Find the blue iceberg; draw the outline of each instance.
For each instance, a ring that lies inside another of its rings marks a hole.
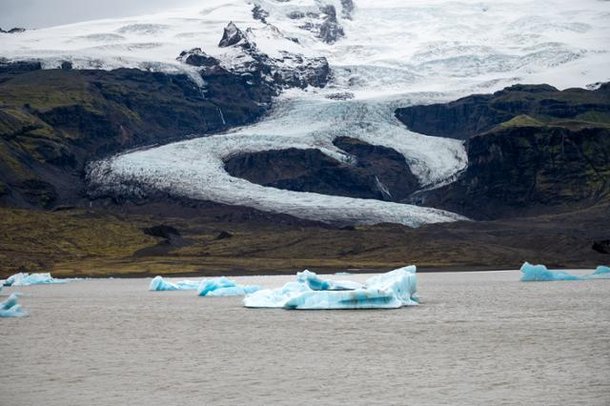
[[[297,281],[302,283],[306,283],[311,290],[318,291],[329,290],[333,291],[342,290],[351,290],[358,289],[363,287],[363,285],[357,282],[349,281],[339,281],[325,280],[321,278],[316,274],[308,270],[303,270],[305,271],[297,273]]]
[[[169,291],[190,290],[197,291],[199,296],[214,296],[218,297],[225,296],[241,296],[255,292],[261,289],[259,286],[251,285],[240,285],[228,278],[222,277],[208,279],[204,279],[200,281],[184,280],[173,283],[165,280],[160,276],[156,276],[151,282],[149,286],[149,291]]]
[[[197,289],[199,296],[212,296],[216,297],[231,296],[241,296],[259,291],[261,288],[255,285],[240,285],[228,278],[223,277],[204,280],[201,282]]]
[[[571,274],[563,271],[553,270],[548,270],[546,266],[542,265],[533,265],[526,262],[522,265],[521,270],[522,274],[521,281],[527,282],[536,281],[572,281],[585,280],[610,278],[610,268],[603,266],[598,266],[596,270],[591,274],[580,276]]]
[[[592,275],[608,275],[609,278],[610,276],[610,267],[606,266],[598,266],[595,271]]]
[[[166,291],[189,290],[197,290],[201,282],[197,281],[185,280],[174,283],[166,281],[160,276],[156,276],[151,282],[149,286],[149,291]]]
[[[4,285],[7,286],[26,286],[44,284],[62,284],[67,282],[70,280],[62,279],[57,279],[52,277],[50,273],[18,273],[11,276],[5,280]]]
[[[583,280],[584,278],[580,276],[573,275],[566,272],[560,271],[554,271],[548,270],[546,266],[542,265],[533,265],[527,262],[525,262],[520,269],[522,273],[521,281],[555,281],[578,280]]]
[[[413,306],[418,304],[416,293],[416,266],[409,266],[369,278],[363,285],[355,282],[337,282],[325,281],[310,271],[297,274],[297,281],[285,284],[282,288],[261,290],[249,295],[244,298],[244,306],[254,308],[276,308],[308,310],[337,309],[394,309],[406,306]],[[350,284],[353,288],[349,289]]]
[[[28,315],[22,308],[20,304],[18,304],[18,294],[14,293],[9,296],[7,300],[3,302],[0,302],[0,317],[22,317]]]

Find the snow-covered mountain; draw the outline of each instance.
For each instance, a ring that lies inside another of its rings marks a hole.
[[[362,223],[395,222],[413,226],[462,218],[456,214],[404,204],[288,191],[257,185],[227,175],[223,161],[236,154],[292,148],[315,148],[337,160],[350,163],[351,157],[333,144],[333,139],[344,135],[401,152],[423,188],[434,188],[452,181],[468,164],[462,141],[417,134],[406,129],[393,115],[397,107],[444,101],[476,92],[492,91],[514,83],[547,83],[562,88],[610,80],[610,2],[597,0],[497,1],[397,0],[296,0],[224,1],[212,0],[197,8],[176,10],[141,17],[94,21],[14,34],[1,34],[0,55],[7,60],[39,60],[48,69],[69,61],[74,68],[112,69],[122,67],[188,74],[205,93],[205,66],[217,64],[239,75],[259,74],[282,90],[271,113],[262,122],[225,133],[125,154],[92,164],[88,178],[98,190],[133,191],[134,187],[155,188],[188,197],[282,213],[308,219]]]

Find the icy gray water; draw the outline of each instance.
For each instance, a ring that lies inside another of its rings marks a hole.
[[[518,272],[490,272],[419,274],[420,307],[387,311],[315,311],[255,310],[241,307],[241,298],[201,298],[193,292],[147,292],[149,279],[80,281],[65,285],[23,287],[18,289],[26,294],[20,300],[32,316],[21,319],[0,319],[0,405],[129,405],[338,404],[463,405],[482,404],[609,405],[610,393],[610,280],[538,283],[520,283]],[[239,280],[271,287],[281,285],[293,277],[258,277]],[[5,297],[17,288],[7,288],[0,294]],[[349,276],[360,281],[364,276]]]

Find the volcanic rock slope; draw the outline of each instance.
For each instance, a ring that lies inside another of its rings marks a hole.
[[[410,173],[405,179],[411,192],[437,189],[453,182],[468,166],[468,156],[463,140],[443,134],[429,136],[410,131],[393,113],[399,107],[444,102],[473,93],[494,91],[515,83],[547,83],[562,88],[608,81],[610,3],[594,0],[575,2],[564,0],[535,1],[513,0],[495,2],[465,1],[307,1],[211,1],[200,7],[134,18],[96,21],[24,32],[1,38],[0,53],[7,61],[38,61],[43,68],[101,69],[132,68],[152,72],[187,75],[200,91],[203,100],[211,100],[215,74],[226,72],[239,82],[238,88],[261,106],[273,106],[270,112],[256,123],[211,136],[130,152],[92,163],[87,170],[91,195],[144,195],[155,189],[186,197],[248,207],[314,220],[363,224],[394,222],[412,226],[463,219],[459,214],[404,203],[407,199],[392,197],[392,188],[385,184],[383,174],[372,171],[365,182],[377,191],[368,199],[282,189],[257,184],[230,175],[225,168],[237,156],[273,151],[315,150],[346,168],[362,165],[354,148],[358,143],[377,146],[402,155]],[[238,119],[228,123],[220,102],[213,105],[219,125],[200,132],[217,130],[240,124]]]

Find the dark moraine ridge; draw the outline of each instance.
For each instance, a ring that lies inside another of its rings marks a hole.
[[[243,178],[257,184],[295,191],[319,193],[333,195],[394,201],[402,201],[418,188],[419,182],[411,172],[403,156],[394,150],[386,147],[376,146],[348,137],[340,137],[333,141],[335,145],[352,156],[354,162],[342,163],[315,149],[298,150],[294,148],[237,155],[228,159],[225,163],[226,170],[233,176]]]

